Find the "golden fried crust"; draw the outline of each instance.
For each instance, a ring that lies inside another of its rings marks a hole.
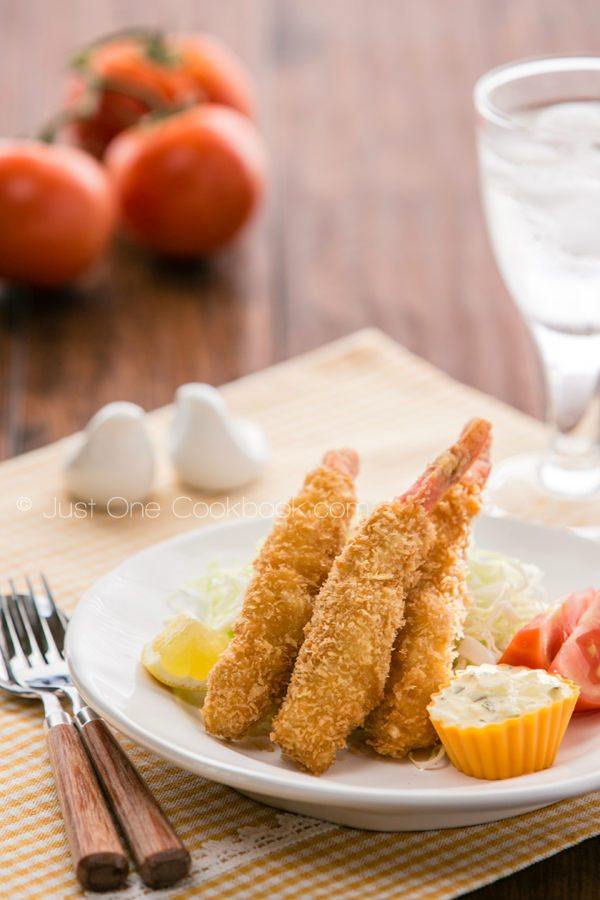
[[[437,739],[426,710],[433,693],[447,685],[451,678],[456,642],[461,633],[467,606],[466,583],[466,557],[472,520],[480,510],[480,487],[459,482],[433,510],[432,518],[436,531],[435,543],[421,570],[417,584],[406,598],[404,626],[397,636],[384,698],[364,724],[368,742],[381,754],[402,759],[411,750],[432,746]]]
[[[348,734],[360,724],[381,699],[389,669],[393,640],[402,620],[406,590],[414,583],[417,570],[431,547],[436,532],[421,505],[396,501],[379,506],[348,543],[336,561],[319,595],[299,653],[285,700],[274,722],[271,737],[291,758],[316,775],[325,771],[333,761],[337,750],[344,746]]]
[[[277,522],[254,563],[255,574],[247,590],[233,640],[209,675],[207,696],[202,712],[206,728],[210,733],[227,738],[239,738],[266,713],[270,705],[284,694],[303,635],[303,629],[312,612],[313,601],[345,541],[356,503],[354,484],[350,474],[323,464],[308,475],[300,494],[289,503],[286,515]]]

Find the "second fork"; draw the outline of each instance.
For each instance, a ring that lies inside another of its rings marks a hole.
[[[90,707],[84,705],[71,680],[63,650],[66,621],[56,606],[48,584],[42,575],[46,616],[27,578],[27,595],[19,594],[11,582],[11,604],[3,597],[3,609],[11,620],[16,639],[25,638],[33,655],[27,671],[21,674],[27,685],[35,689],[60,691],[70,698],[81,737],[127,841],[138,870],[145,884],[154,888],[170,886],[189,872],[190,857],[143,779],[105,723]],[[16,613],[20,619],[23,628],[17,628]]]
[[[24,698],[37,698],[43,702],[45,717],[46,740],[77,879],[84,889],[105,891],[117,888],[124,884],[129,868],[128,861],[87,754],[78,736],[72,717],[62,709],[57,696],[48,688],[38,688],[26,682],[24,672],[31,670],[39,660],[34,648],[21,646],[21,636],[7,597],[0,593],[0,631],[3,639],[0,643],[0,657],[7,676],[0,679],[0,685],[4,690]]]

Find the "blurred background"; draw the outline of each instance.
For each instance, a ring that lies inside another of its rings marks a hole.
[[[256,119],[270,155],[267,199],[258,217],[231,247],[207,261],[163,261],[119,239],[106,257],[71,288],[50,290],[3,287],[0,304],[0,456],[8,457],[79,429],[99,406],[114,399],[128,399],[150,409],[168,402],[181,382],[205,381],[218,385],[366,326],[376,326],[449,374],[536,416],[544,411],[539,367],[530,339],[497,274],[484,225],[476,174],[472,88],[478,76],[493,66],[515,58],[559,52],[600,51],[600,5],[589,0],[378,0],[377,5],[358,0],[153,0],[0,0],[0,122],[2,136],[35,135],[62,102],[66,64],[76,49],[99,36],[132,25],[158,26],[174,32],[205,31],[215,35],[241,58],[253,77],[257,100]]]

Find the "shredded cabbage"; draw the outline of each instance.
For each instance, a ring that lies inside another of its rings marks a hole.
[[[471,603],[464,626],[464,636],[458,647],[458,664],[495,663],[518,629],[549,607],[546,590],[542,587],[543,572],[536,566],[496,552],[471,548],[469,555],[467,587]]]
[[[437,744],[428,751],[425,757],[418,755],[424,751],[412,751],[408,753],[408,759],[415,767],[422,771],[426,771],[435,769],[444,768],[449,762],[444,748],[441,744]]]
[[[226,629],[230,630],[240,611],[245,589],[250,579],[252,568],[250,564],[242,565],[233,561],[214,560],[209,562],[203,575],[192,579],[183,585],[168,601],[171,608],[178,612],[187,611],[193,614],[205,625],[216,630]]]
[[[472,547],[469,552],[467,585],[471,603],[464,627],[464,635],[459,643],[457,665],[495,663],[517,630],[549,607],[547,595],[541,583],[544,574],[538,567],[500,553]],[[207,564],[204,574],[189,581],[169,600],[170,606],[177,612],[185,610],[198,617],[206,626],[216,629],[230,629],[241,610],[243,595],[252,573],[252,565],[216,559]]]

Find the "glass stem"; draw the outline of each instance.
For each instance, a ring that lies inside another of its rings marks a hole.
[[[600,334],[571,334],[557,331],[535,324],[532,330],[543,361],[547,386],[547,417],[554,431],[538,473],[545,488],[563,497],[585,499],[600,491],[600,418],[599,414],[600,354]]]

